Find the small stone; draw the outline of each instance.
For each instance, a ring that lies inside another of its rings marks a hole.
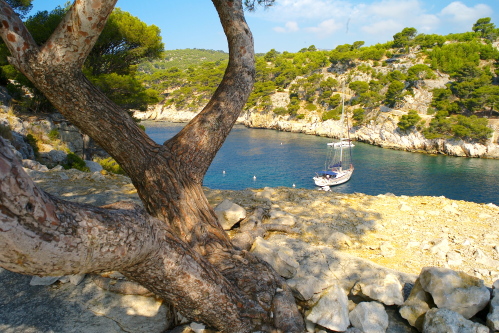
[[[458,214],[459,213],[455,206],[453,205],[448,205],[444,207],[443,210],[448,213]]]
[[[382,242],[379,247],[381,252],[379,253],[384,257],[394,257],[396,253],[394,246],[389,242]]]
[[[204,333],[206,328],[206,326],[204,324],[195,322],[193,322],[189,325],[191,329],[194,333]]]
[[[476,262],[480,263],[487,266],[497,268],[495,267],[499,267],[499,261],[497,260],[495,260],[486,255],[482,250],[478,249],[477,249],[474,254],[474,255]]]
[[[85,160],[85,165],[89,168],[90,172],[95,173],[93,172],[98,172],[100,173],[103,169],[103,167],[98,163],[93,161]]]
[[[58,281],[61,277],[59,276],[47,276],[45,277],[33,276],[30,282],[30,285],[35,286],[46,286],[51,285]]]
[[[402,213],[403,212],[411,211],[412,209],[409,205],[405,204],[401,204],[399,207],[399,209]]]
[[[457,252],[453,251],[446,253],[447,263],[451,266],[460,266],[463,262],[462,256]]]
[[[218,219],[224,230],[230,230],[236,223],[240,221],[246,217],[246,210],[242,207],[234,203],[229,200],[225,199],[225,200],[214,208],[215,214],[217,215]]]

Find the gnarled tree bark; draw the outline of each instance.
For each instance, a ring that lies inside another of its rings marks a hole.
[[[10,61],[36,85],[63,115],[114,157],[128,174],[137,190],[145,209],[119,204],[108,207],[95,207],[67,202],[49,195],[36,187],[0,139],[0,266],[16,272],[37,275],[60,275],[117,270],[175,306],[186,316],[227,332],[245,332],[276,329],[288,332],[302,332],[303,322],[288,288],[271,267],[247,252],[234,247],[218,222],[202,191],[202,180],[210,164],[229,133],[250,93],[254,82],[254,57],[252,36],[244,18],[241,0],[213,0],[228,40],[230,56],[229,64],[221,84],[204,110],[173,138],[161,145],[156,144],[138,127],[128,114],[113,103],[89,82],[81,71],[81,67],[114,7],[116,0],[77,0],[49,40],[42,46],[37,46],[23,24],[4,1],[0,0],[0,33],[11,53]]]

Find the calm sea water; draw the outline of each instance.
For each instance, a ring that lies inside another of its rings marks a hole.
[[[352,150],[355,171],[349,182],[333,187],[334,191],[346,193],[358,192],[373,195],[392,193],[397,195],[424,196],[444,196],[448,198],[483,203],[493,203],[499,206],[499,160],[493,160],[429,155],[385,149],[361,143],[357,143]],[[262,129],[249,129],[243,126],[236,125],[214,160],[205,177],[204,185],[210,188],[239,190],[249,188],[258,188],[283,186],[310,189],[316,188],[311,177],[324,168],[328,138]],[[146,127],[146,131],[157,143],[162,143],[180,131],[184,124],[157,122],[142,122]]]

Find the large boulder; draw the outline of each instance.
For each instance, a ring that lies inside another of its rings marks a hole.
[[[487,316],[487,325],[491,330],[495,331],[499,331],[499,280],[496,280],[494,283],[493,297],[490,303],[490,310],[488,315]]]
[[[457,272],[446,268],[424,267],[419,277],[422,288],[431,295],[435,304],[439,308],[445,308],[457,312],[467,319],[470,318],[486,307],[490,299],[490,292],[485,286],[483,280],[477,278],[461,272]]]
[[[297,272],[299,264],[294,257],[294,253],[293,250],[287,247],[276,244],[263,239],[262,237],[257,237],[251,249],[251,252],[267,262],[275,269],[278,274],[285,278],[292,278]]]
[[[423,333],[489,333],[489,329],[485,326],[466,319],[457,313],[448,309],[443,309],[435,308],[430,310],[426,314],[423,329]]]
[[[354,286],[352,292],[354,295],[365,296],[370,299],[378,301],[386,305],[401,305],[404,301],[402,290],[402,286],[396,276],[392,274],[388,274],[380,278],[376,278],[363,279],[357,282]]]
[[[322,296],[317,303],[306,316],[306,319],[311,322],[317,324],[334,331],[338,331],[342,332],[346,330],[350,324],[348,309],[348,299],[344,290],[339,285],[335,284],[327,290]]]
[[[103,167],[98,163],[93,161],[85,160],[85,165],[89,168],[90,172],[94,173],[95,172],[99,172],[103,170]]]
[[[413,287],[409,296],[402,306],[400,307],[399,312],[402,317],[408,321],[410,325],[416,328],[421,332],[423,328],[425,314],[432,308],[435,307],[431,295],[424,290],[421,285],[418,278]]]
[[[287,280],[287,283],[296,298],[303,301],[310,301],[308,300],[316,301],[319,296],[324,292],[324,290],[331,286],[332,283],[328,280],[318,278],[314,276],[308,276],[306,277],[300,277]]]
[[[474,277],[461,272],[457,272],[447,268],[425,267],[422,270],[409,296],[399,311],[402,317],[406,319],[410,325],[422,332],[426,314],[432,308],[448,309],[453,311],[468,319],[486,307],[490,299],[490,293],[484,285],[483,280]]]
[[[389,325],[388,316],[383,305],[377,302],[361,302],[350,312],[349,317],[351,323],[354,327],[359,329],[363,332],[376,333],[385,333]]]

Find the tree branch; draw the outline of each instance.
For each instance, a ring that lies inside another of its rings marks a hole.
[[[26,52],[38,52],[39,50],[34,40],[29,32],[25,27],[23,23],[17,15],[5,1],[0,0],[0,35],[4,41],[12,56],[10,60],[17,68],[22,68],[21,63],[23,63],[26,57]]]
[[[50,61],[54,64],[63,63],[74,65],[78,70],[82,67],[85,60],[95,44],[104,28],[108,18],[113,10],[117,0],[89,0],[85,1],[75,1],[67,13],[54,32],[41,49],[45,60]]]
[[[175,137],[164,144],[173,151],[190,151],[192,154],[184,154],[182,160],[185,165],[189,165],[188,171],[190,177],[201,183],[204,176],[216,153],[222,145],[237,119],[253,88],[255,73],[255,66],[252,34],[245,20],[241,0],[213,0],[221,21],[225,33],[227,37],[229,48],[229,63],[222,81],[206,107]],[[195,159],[191,157],[195,152]]]

